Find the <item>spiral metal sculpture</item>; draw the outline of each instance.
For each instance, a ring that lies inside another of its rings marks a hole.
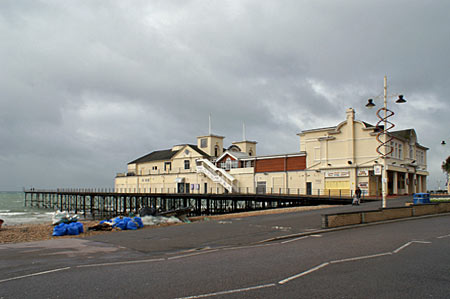
[[[380,144],[376,150],[382,159],[389,158],[388,156],[393,152],[393,148],[389,144],[393,139],[393,137],[389,135],[388,131],[395,127],[395,125],[387,119],[391,117],[395,114],[393,111],[386,108],[382,107],[376,113],[379,119],[375,127],[379,129],[379,131],[376,138]],[[385,148],[385,144],[390,149],[385,153],[381,150]],[[382,131],[380,125],[382,123],[384,123],[384,128]],[[382,140],[384,135],[386,135],[385,141]],[[386,116],[380,114],[385,111]]]

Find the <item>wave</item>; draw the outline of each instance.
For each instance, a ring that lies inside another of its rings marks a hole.
[[[30,213],[20,212],[0,212],[0,216],[13,216],[26,215]]]

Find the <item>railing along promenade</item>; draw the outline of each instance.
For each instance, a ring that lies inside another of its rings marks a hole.
[[[210,190],[218,192],[202,193],[195,191],[187,193],[175,193],[171,188],[146,190],[140,189],[133,189],[128,192],[119,192],[115,189],[103,188],[96,189],[88,188],[45,190],[32,188],[24,190],[25,198],[24,206],[62,210],[80,214],[87,218],[108,218],[122,215],[137,214],[142,207],[150,207],[164,211],[179,209],[190,209],[190,215],[209,215],[239,212],[273,208],[327,204],[338,205],[351,203],[352,192],[348,190],[312,190],[306,194],[302,194],[301,189],[289,189],[267,190],[268,192],[219,193],[220,189]]]

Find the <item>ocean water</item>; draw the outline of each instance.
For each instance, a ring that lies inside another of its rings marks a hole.
[[[4,220],[3,225],[15,225],[22,224],[39,223],[50,222],[52,219],[53,211],[48,209],[41,209],[28,207],[24,207],[24,192],[0,192],[0,219]]]

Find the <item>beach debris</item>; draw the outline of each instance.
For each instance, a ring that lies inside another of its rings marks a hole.
[[[66,223],[66,224],[74,222],[77,222],[79,218],[78,214],[77,216],[76,214],[71,216],[67,211],[62,211],[58,210],[56,211],[55,211],[52,217],[52,225],[57,225],[61,223]]]
[[[168,218],[175,217],[182,221],[183,222],[190,223],[189,218],[188,220],[187,215],[191,212],[192,208],[191,207],[185,208],[174,209],[166,211],[161,211],[160,209],[156,209],[151,207],[144,207],[139,210],[139,215],[142,217],[152,216],[155,217],[164,217]],[[167,223],[163,218],[159,219],[160,218],[154,220],[157,222],[160,223]],[[153,220],[149,221],[150,222],[154,222]]]
[[[88,227],[88,230],[99,231],[109,231],[113,230],[113,223],[104,220],[97,224],[92,226]]]
[[[151,207],[144,207],[139,210],[139,214],[141,217],[148,216],[156,216],[157,212],[157,210]]]
[[[54,227],[52,236],[76,235],[80,235],[79,234],[84,232],[84,228],[82,223],[78,222],[72,222],[70,223],[60,223]]]
[[[169,224],[182,223],[182,221],[178,218],[174,216],[167,217],[163,216],[145,216],[141,218],[144,225],[152,225]]]
[[[136,230],[136,229],[144,227],[144,223],[140,217],[132,217],[134,218],[126,217],[121,218],[119,217],[114,218],[116,219],[110,220],[104,220],[100,221],[100,223],[95,225],[88,228],[88,230],[105,231],[109,231],[114,229],[127,230]]]

